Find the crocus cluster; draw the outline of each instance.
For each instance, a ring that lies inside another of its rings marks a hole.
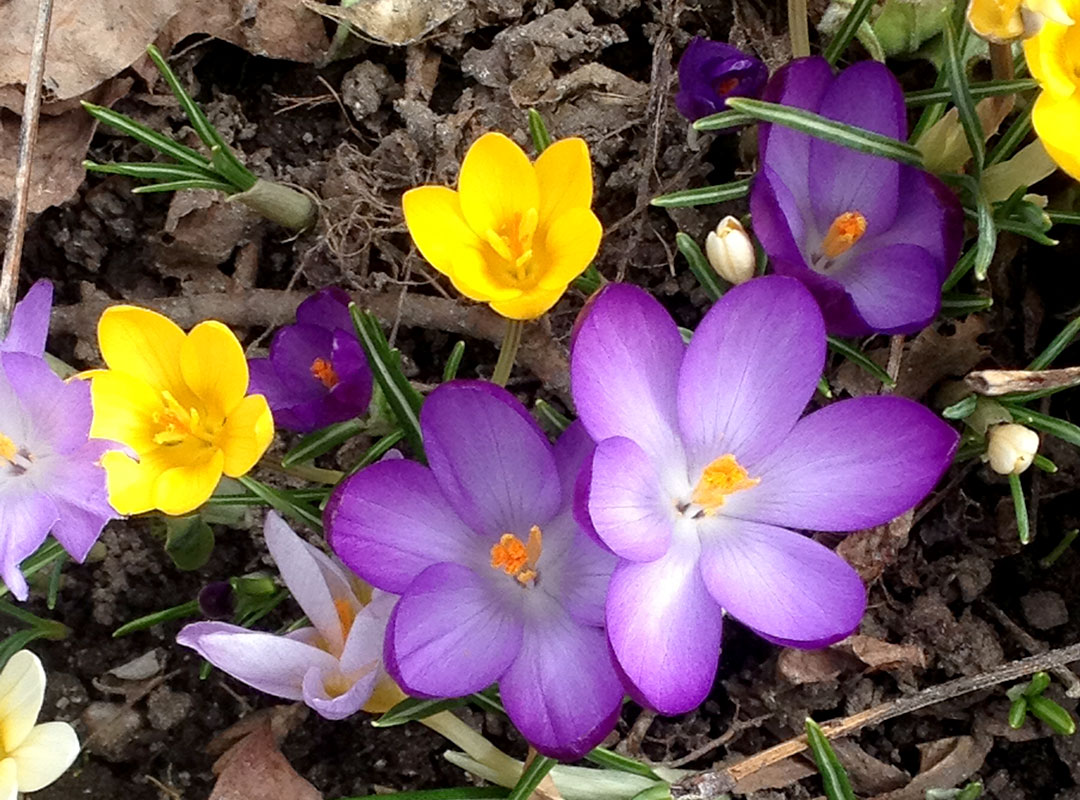
[[[759,97],[768,78],[768,69],[762,61],[726,43],[695,37],[686,48],[678,64],[679,90],[675,99],[676,107],[685,118],[691,121],[727,110],[725,103],[728,98],[736,96]]]

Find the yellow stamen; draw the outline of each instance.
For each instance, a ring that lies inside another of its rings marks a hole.
[[[535,580],[538,574],[536,567],[542,552],[542,533],[540,528],[535,525],[530,528],[527,542],[523,543],[518,537],[509,533],[503,534],[499,541],[491,549],[491,566],[496,569],[500,568],[524,586]]]
[[[825,236],[822,245],[823,255],[830,259],[834,258],[848,251],[866,233],[867,223],[865,218],[859,211],[849,211],[841,214],[834,219]]]
[[[1,433],[0,434],[0,458],[13,463],[18,451],[12,439]]]
[[[194,408],[184,409],[170,392],[162,390],[163,409],[153,413],[152,418],[159,431],[152,438],[156,444],[171,446],[180,444],[191,436],[209,444],[214,444],[214,434],[202,425],[198,411]]]
[[[752,488],[760,483],[761,478],[750,478],[746,469],[739,464],[734,455],[729,453],[717,458],[705,467],[701,478],[692,495],[692,502],[710,513],[724,505],[729,495]]]
[[[339,377],[330,362],[321,358],[316,358],[309,369],[313,377],[318,380],[328,389],[333,389],[340,381]]]

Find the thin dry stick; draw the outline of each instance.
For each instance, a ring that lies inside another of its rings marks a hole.
[[[6,336],[16,298],[22,249],[27,219],[29,190],[34,146],[36,141],[41,100],[45,58],[52,12],[52,0],[39,0],[39,11],[25,92],[16,165],[14,207],[6,243],[2,267],[0,271],[0,340]]]
[[[976,676],[959,678],[831,722],[826,722],[821,726],[826,736],[831,739],[845,737],[869,725],[874,725],[972,692],[981,690],[1080,660],[1080,642],[1069,646],[1009,663]],[[804,735],[789,740],[722,769],[700,773],[672,786],[672,796],[679,798],[713,798],[732,790],[738,782],[766,767],[803,752],[809,747]]]
[[[1033,654],[1044,653],[1049,649],[1047,645],[1033,637],[996,605],[985,598],[981,598],[982,603],[991,613],[1028,652]],[[1058,666],[1051,671],[1065,684],[1067,696],[1071,698],[1080,698],[1080,678],[1066,666]]]
[[[788,21],[792,54],[794,58],[799,58],[809,56],[810,52],[807,6],[806,0],[788,0]]]

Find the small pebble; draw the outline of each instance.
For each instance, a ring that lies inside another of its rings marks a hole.
[[[1050,591],[1034,591],[1021,598],[1021,606],[1025,619],[1030,626],[1038,630],[1048,630],[1064,624],[1068,621],[1068,609],[1063,599],[1058,593]]]

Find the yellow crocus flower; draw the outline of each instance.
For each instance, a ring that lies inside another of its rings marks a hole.
[[[1040,83],[1042,90],[1034,105],[1032,115],[1034,127],[1048,154],[1059,166],[1074,178],[1080,180],[1080,139],[1076,138],[1080,126],[1080,25],[1047,20],[1038,34],[1026,40],[1024,44],[1025,55],[1031,73]],[[1080,19],[1080,0],[1063,0],[1064,11],[1073,19]]]
[[[274,433],[273,418],[263,395],[247,395],[249,374],[243,351],[235,335],[220,322],[206,320],[186,334],[168,318],[147,309],[121,305],[106,309],[98,323],[99,346],[108,369],[89,373],[94,414],[91,436],[123,443],[136,457],[119,450],[106,453],[101,461],[107,472],[110,503],[122,514],[136,514],[156,509],[172,516],[194,511],[209,498],[223,475],[236,478],[248,472],[268,448]]]
[[[1069,0],[971,0],[967,13],[967,19],[973,31],[978,35],[993,42],[1006,43],[1036,35],[1047,21],[1067,26],[1073,24],[1073,17],[1066,7],[1070,4]]]
[[[406,224],[420,253],[466,297],[489,304],[498,314],[511,319],[528,320],[541,316],[555,304],[571,282],[584,271],[598,250],[603,228],[591,209],[592,179],[588,147],[580,137],[555,141],[532,164],[521,148],[506,136],[494,132],[485,134],[471,146],[461,166],[457,191],[443,186],[422,186],[406,192],[402,200]]]

